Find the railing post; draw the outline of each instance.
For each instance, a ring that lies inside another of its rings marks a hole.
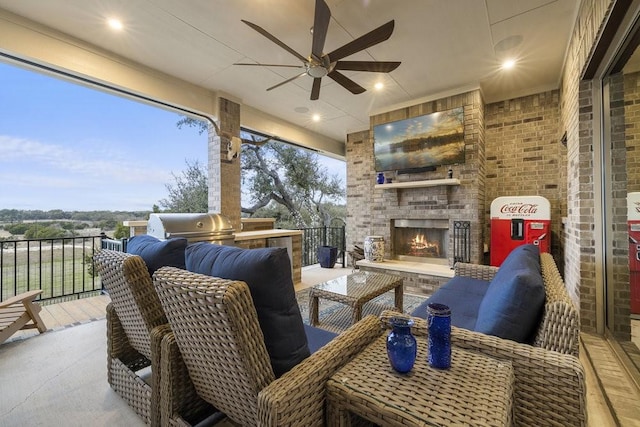
[[[342,262],[342,267],[345,268],[346,266],[346,233],[344,224],[341,228],[341,242]]]

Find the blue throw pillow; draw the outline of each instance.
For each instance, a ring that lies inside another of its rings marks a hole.
[[[275,375],[279,377],[310,355],[302,317],[297,302],[292,278],[290,261],[286,248],[271,248],[245,249],[202,242],[189,245],[185,253],[187,271],[228,279],[245,281],[249,287]]]
[[[164,266],[170,266],[185,269],[185,252],[188,242],[186,238],[174,238],[166,240],[161,240],[155,237],[148,235],[137,235],[129,239],[127,243],[127,253],[138,255],[143,259],[151,276],[158,269]]]
[[[479,308],[475,331],[523,343],[529,341],[535,332],[541,316],[545,300],[545,289],[540,266],[539,247],[534,245],[524,245],[518,247],[511,252],[502,264],[490,284]]]

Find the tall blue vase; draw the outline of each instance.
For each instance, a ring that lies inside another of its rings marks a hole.
[[[451,365],[451,343],[450,339],[451,331],[451,310],[447,305],[436,303],[429,303],[427,310],[428,342],[428,362],[431,367],[438,369],[449,369]]]
[[[393,369],[400,373],[405,373],[411,370],[415,361],[417,353],[417,343],[415,338],[411,332],[411,326],[415,323],[411,319],[395,317],[390,320],[392,330],[387,337],[387,352],[390,363]]]

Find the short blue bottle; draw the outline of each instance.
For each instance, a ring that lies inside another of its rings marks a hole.
[[[390,319],[391,331],[387,337],[387,352],[390,363],[393,369],[400,373],[407,373],[413,368],[417,353],[417,343],[415,338],[411,332],[411,327],[414,322],[410,318],[394,317]]]
[[[451,365],[451,310],[447,305],[436,303],[429,303],[427,309],[428,343],[428,362],[431,367],[438,369],[449,369]]]
[[[385,178],[384,173],[380,172],[377,176],[377,184],[384,184],[385,182]]]

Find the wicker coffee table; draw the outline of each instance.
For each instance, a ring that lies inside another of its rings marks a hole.
[[[428,425],[439,426],[461,425],[470,426],[510,426],[513,419],[513,398],[514,378],[513,369],[510,362],[497,360],[483,355],[456,348],[452,348],[452,364],[449,370],[431,369],[427,362],[427,343],[425,338],[418,336],[418,355],[413,369],[408,374],[397,374],[390,366],[386,352],[386,334],[382,335],[331,377],[326,385],[329,425],[350,426],[352,413],[379,425],[388,426]]]
[[[351,310],[351,324],[355,323],[362,318],[362,310],[364,303],[395,288],[395,310],[403,312],[403,277],[369,272],[359,272],[344,276],[313,286],[309,294],[309,309],[310,325],[318,326],[319,320],[318,307],[320,298],[338,302],[347,305]]]

